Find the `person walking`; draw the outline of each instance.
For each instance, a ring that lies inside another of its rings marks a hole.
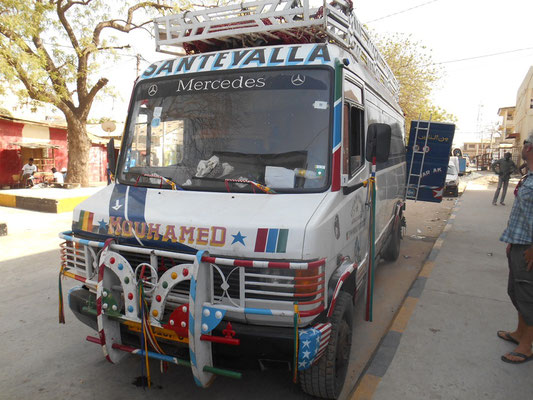
[[[498,185],[494,196],[492,204],[497,206],[497,201],[501,189],[502,193],[500,203],[501,205],[505,205],[504,201],[506,194],[510,177],[517,169],[515,164],[511,158],[511,153],[508,152],[504,154],[504,158],[498,160],[492,164],[492,169],[499,177],[498,181]]]
[[[506,250],[509,265],[508,288],[508,293],[511,300],[518,313],[518,321],[517,328],[513,331],[498,331],[497,334],[499,338],[513,343],[517,345],[513,351],[507,353],[501,357],[502,361],[514,364],[518,364],[533,360],[533,353],[531,348],[533,344],[533,171],[533,131],[523,143],[522,158],[528,163],[529,171],[520,181],[515,190],[515,200],[512,208],[507,227],[499,240],[508,243]]]

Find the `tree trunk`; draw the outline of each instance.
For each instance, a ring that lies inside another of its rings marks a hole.
[[[67,118],[68,138],[68,157],[67,180],[68,183],[80,183],[83,188],[89,186],[89,160],[90,156],[91,142],[87,134],[86,127],[86,122],[75,117]]]

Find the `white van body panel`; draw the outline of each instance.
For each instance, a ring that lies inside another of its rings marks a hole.
[[[131,209],[134,193],[142,188],[127,187],[123,200],[112,200],[112,193],[118,184],[112,184],[82,203],[74,210],[74,230],[80,232],[78,228],[81,211],[93,213],[91,231],[93,234],[98,226],[107,226],[106,230],[97,232],[105,236],[121,238],[134,245],[152,247],[162,244],[167,250],[184,251],[184,246],[189,247],[192,252],[207,250],[214,255],[240,258],[301,260],[317,258],[323,251],[316,251],[302,256],[305,226],[328,193],[310,193],[300,197],[290,194],[269,195],[257,194],[175,191],[146,188],[146,195],[142,215],[132,215]],[[258,229],[288,229],[286,249],[279,248],[267,251],[255,251],[258,233]],[[147,239],[150,224],[159,226],[151,236],[151,240]],[[109,214],[114,206],[124,215],[118,216]],[[121,219],[117,226],[117,218]]]

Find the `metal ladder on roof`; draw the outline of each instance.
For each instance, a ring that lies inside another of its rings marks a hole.
[[[154,33],[156,44],[156,51],[181,56],[184,49],[189,48],[187,55],[202,52],[199,48],[207,46],[211,52],[233,48],[252,47],[262,45],[267,45],[318,43],[334,43],[351,54],[357,62],[361,64],[398,100],[399,85],[392,71],[371,39],[369,34],[354,14],[352,3],[344,0],[324,0],[320,7],[312,7],[309,0],[256,0],[216,7],[189,11],[179,14],[165,16],[154,19]]]
[[[411,155],[410,167],[409,169],[407,191],[406,198],[417,201],[424,168],[424,163],[426,155],[429,150],[427,145],[428,141],[432,118],[432,114],[431,113],[426,127],[420,127],[421,118],[421,114],[420,112],[415,131],[415,137]],[[424,144],[421,150],[417,142],[419,138],[419,131],[425,131]],[[414,163],[416,155],[421,155],[421,158],[418,171],[413,172]],[[411,183],[413,176],[417,181],[416,185]]]

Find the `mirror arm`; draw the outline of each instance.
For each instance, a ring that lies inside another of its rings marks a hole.
[[[364,186],[365,186],[365,182],[362,182],[355,185],[346,187],[343,187],[343,194],[346,195],[347,195],[355,191]]]

